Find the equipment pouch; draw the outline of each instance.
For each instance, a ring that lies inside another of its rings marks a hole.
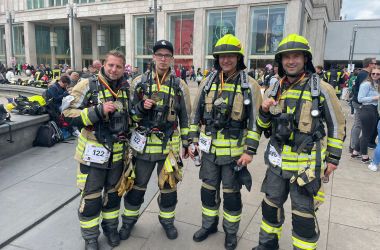
[[[210,91],[210,92],[205,98],[205,104],[206,112],[211,112],[212,110],[213,104],[213,100],[215,91]]]
[[[309,133],[311,132],[312,122],[311,110],[312,108],[312,102],[308,101],[305,101],[302,105],[299,121],[298,126],[299,131],[305,133]]]
[[[242,94],[240,93],[236,93],[235,96],[233,105],[232,110],[231,119],[236,121],[240,121],[242,119],[244,106],[243,104],[244,102],[244,98]]]

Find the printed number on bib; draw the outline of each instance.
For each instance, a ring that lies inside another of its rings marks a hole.
[[[132,134],[130,142],[130,146],[135,150],[138,152],[142,152],[144,149],[146,144],[146,140],[147,140],[145,136],[138,133],[139,132],[133,131]]]
[[[83,158],[84,161],[88,161],[90,162],[102,164],[108,161],[108,160],[110,156],[110,152],[105,148],[101,146],[96,146],[91,144],[87,144],[85,150]]]
[[[199,144],[198,142],[199,146],[199,149],[204,152],[207,153],[209,153],[211,145],[212,140],[211,136],[208,136],[203,133],[200,133]]]
[[[269,152],[268,157],[269,161],[272,165],[280,167],[281,165],[282,159],[280,155],[277,151],[274,146],[270,145],[269,146]]]

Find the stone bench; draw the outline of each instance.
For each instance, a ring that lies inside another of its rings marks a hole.
[[[9,126],[6,124],[0,125],[0,160],[6,158],[19,153],[32,147],[32,144],[36,136],[37,131],[40,125],[41,125],[50,119],[48,114],[35,116],[25,115],[11,114],[11,122],[7,123],[11,125],[12,134],[12,138],[13,142],[9,142],[10,137],[9,132]]]

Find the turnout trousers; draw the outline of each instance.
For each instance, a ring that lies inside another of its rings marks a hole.
[[[144,201],[144,196],[146,191],[147,185],[154,169],[157,165],[157,175],[159,175],[163,167],[165,160],[152,161],[144,159],[136,158],[135,173],[136,177],[135,180],[134,185],[130,191],[124,196],[124,204],[125,208],[122,217],[122,222],[127,225],[132,226],[137,222],[141,205]],[[160,190],[160,194],[158,198],[158,203],[160,211],[159,216],[160,221],[166,223],[173,223],[175,216],[175,209],[177,201],[177,189],[171,189],[169,185],[165,182],[164,188]]]
[[[217,227],[219,218],[220,194],[220,185],[222,182],[223,194],[223,228],[226,233],[231,234],[235,234],[238,232],[242,209],[241,193],[240,192],[241,186],[237,181],[234,175],[234,171],[233,169],[236,164],[235,161],[222,165],[218,164],[211,160],[204,154],[202,157],[202,162],[199,174],[199,177],[202,181],[201,191],[202,211],[202,227],[206,229]]]
[[[110,169],[105,169],[92,167],[82,164],[78,165],[77,184],[81,191],[81,197],[80,206],[78,211],[78,215],[80,223],[82,236],[85,240],[93,239],[97,239],[100,233],[99,226],[100,220],[104,232],[117,229],[119,221],[118,219],[121,199],[118,195],[115,186],[121,177],[122,171],[122,166],[117,167]]]
[[[266,194],[262,202],[262,218],[259,236],[259,249],[279,249],[279,240],[281,236],[283,222],[285,218],[283,205],[287,199],[289,194],[291,199],[292,219],[292,235],[293,249],[316,249],[319,236],[319,230],[317,220],[315,214],[315,199],[320,199],[321,202],[324,198],[324,194],[320,191],[316,197],[308,194],[302,190],[303,188],[298,186],[297,182],[291,183],[289,178],[284,178],[281,174],[281,168],[268,167],[265,178],[262,185],[261,191]]]

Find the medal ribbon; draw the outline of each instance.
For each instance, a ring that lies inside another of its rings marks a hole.
[[[291,83],[290,87],[285,92],[288,90],[289,90],[298,83],[302,81],[305,78],[306,74],[307,73],[303,73],[299,79],[293,83]],[[284,78],[280,80],[280,89],[278,90],[281,90],[277,92],[276,102],[277,101],[279,101],[280,100],[281,92],[284,80],[288,78]]]
[[[160,90],[160,89],[162,82],[160,81],[158,73],[156,74],[156,78],[157,88],[159,92]],[[161,79],[164,83],[165,81],[166,76],[169,71],[168,69],[164,74],[162,78]],[[156,67],[156,71],[157,73],[157,69]]]

